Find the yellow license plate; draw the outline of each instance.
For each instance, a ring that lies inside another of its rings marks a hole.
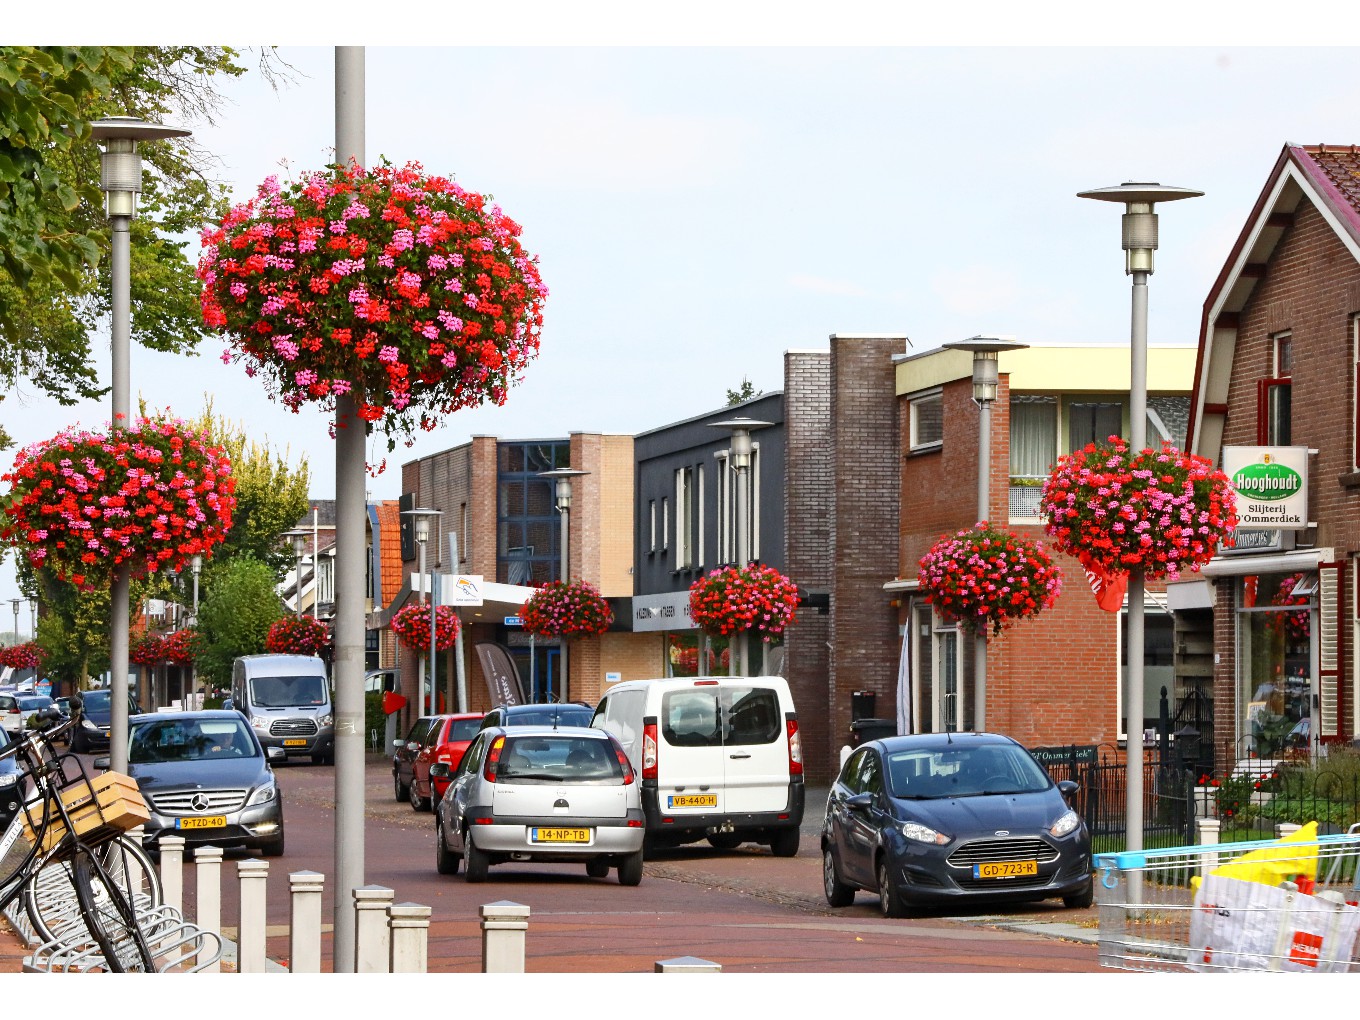
[[[538,843],[588,843],[590,839],[590,830],[586,828],[533,828],[531,835],[531,841]]]
[[[220,816],[185,817],[177,819],[177,828],[184,829],[196,829],[226,827],[226,817]]]
[[[703,807],[717,807],[717,796],[713,794],[705,794],[703,795],[672,795],[668,797],[668,804],[671,809],[680,808]]]
[[[1038,875],[1037,861],[1032,860],[993,862],[973,865],[973,877],[979,879],[1003,879]]]
[[[284,746],[306,746],[307,742],[305,739],[291,738],[289,739],[284,739],[282,742]]]

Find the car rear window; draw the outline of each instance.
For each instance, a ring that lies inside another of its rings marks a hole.
[[[772,743],[782,735],[783,728],[777,692],[771,688],[754,686],[725,686],[674,690],[666,693],[662,700],[662,733],[668,744],[685,747],[759,745]]]
[[[496,782],[622,781],[624,773],[611,740],[591,737],[590,736],[509,736],[501,753],[496,775]]]
[[[588,706],[546,706],[541,708],[535,707],[517,707],[505,712],[505,725],[564,726],[589,726],[594,711]]]
[[[482,720],[479,718],[469,719],[452,720],[447,737],[447,742],[470,741],[480,729]]]

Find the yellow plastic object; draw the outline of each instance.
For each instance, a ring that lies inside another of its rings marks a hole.
[[[1244,854],[1230,862],[1213,869],[1212,874],[1273,886],[1294,881],[1301,875],[1311,880],[1317,880],[1317,821],[1311,821],[1287,836]],[[1281,847],[1287,847],[1292,843],[1307,843],[1311,845],[1299,848],[1296,856],[1283,856]],[[1196,891],[1201,881],[1197,876],[1191,878],[1191,888]]]

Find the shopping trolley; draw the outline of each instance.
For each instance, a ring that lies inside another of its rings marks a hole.
[[[1142,971],[1226,971],[1343,972],[1360,963],[1356,945],[1360,924],[1360,891],[1357,887],[1357,861],[1360,857],[1360,824],[1344,834],[1317,836],[1313,825],[1280,840],[1228,843],[1096,855],[1095,860],[1099,930],[1098,949],[1101,966]]]

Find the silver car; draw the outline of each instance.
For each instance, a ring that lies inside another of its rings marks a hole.
[[[638,780],[619,741],[603,730],[581,727],[508,726],[481,730],[452,774],[446,762],[431,765],[431,777],[450,776],[451,782],[436,811],[436,869],[442,874],[455,874],[463,860],[468,882],[485,882],[489,865],[517,861],[584,863],[588,876],[601,879],[615,866],[621,885],[637,886],[642,879],[644,826]]]

